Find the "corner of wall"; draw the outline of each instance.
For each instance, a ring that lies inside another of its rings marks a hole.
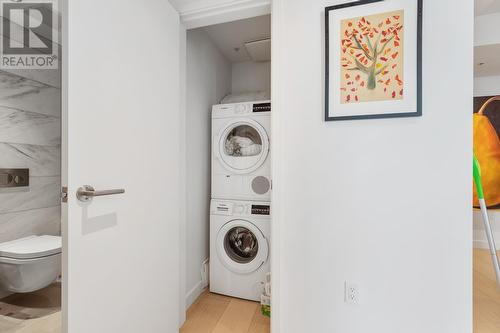
[[[209,233],[210,165],[211,157],[209,148],[211,135],[210,125],[211,121],[211,106],[218,103],[231,89],[231,64],[220,52],[204,30],[198,29],[187,32],[186,55],[185,106],[185,137],[186,165],[184,178],[186,204],[189,197],[189,210],[184,206],[185,234],[182,239],[184,255],[182,260],[185,268],[184,287],[182,291],[181,310],[190,306],[206,288],[201,278],[200,268],[209,256]]]
[[[187,232],[186,219],[187,195],[186,190],[186,175],[187,155],[185,142],[187,133],[186,128],[186,72],[187,66],[186,62],[187,50],[187,32],[183,24],[181,24],[179,40],[180,44],[180,114],[180,128],[182,128],[181,137],[180,156],[182,156],[180,171],[180,187],[179,191],[180,195],[180,218],[181,222],[179,230],[180,232],[179,252],[180,274],[179,278],[180,283],[179,290],[179,327],[182,326],[186,319],[186,312],[181,309],[186,308],[185,298],[186,290],[186,277],[187,273],[186,268],[186,236]]]
[[[196,300],[206,289],[206,287],[203,287],[203,284],[201,280],[189,291],[188,291],[185,297],[185,310],[187,310]]]

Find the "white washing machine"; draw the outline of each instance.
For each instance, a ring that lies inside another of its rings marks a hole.
[[[269,101],[214,105],[212,111],[212,198],[223,199],[270,201],[271,183],[270,144],[271,105]]]
[[[266,275],[270,270],[269,254],[270,246],[270,204],[266,202],[256,202],[225,200],[211,200],[210,233],[210,291],[216,293],[250,300],[259,301],[264,289]]]

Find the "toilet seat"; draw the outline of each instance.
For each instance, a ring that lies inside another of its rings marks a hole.
[[[61,236],[52,236],[44,235],[42,236],[31,236],[22,238],[4,243],[0,243],[0,289],[16,293],[23,293],[32,292],[44,288],[54,282],[61,274]]]
[[[0,243],[0,258],[24,260],[41,258],[61,253],[61,236],[56,236],[45,235],[41,236],[32,236],[21,238],[16,240],[3,243]]]

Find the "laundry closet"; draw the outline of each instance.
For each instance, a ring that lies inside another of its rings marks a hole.
[[[194,320],[200,320],[193,314],[202,312],[205,307],[202,303],[225,302],[227,308],[221,308],[219,314],[210,313],[211,317],[220,315],[221,320],[233,320],[228,313],[237,312],[239,319],[247,318],[247,325],[260,326],[263,332],[269,332],[270,297],[271,187],[271,65],[271,15],[265,15],[188,30],[186,41],[185,114],[186,187],[185,228],[185,278],[181,276],[185,285],[185,303],[187,319],[180,332],[189,332]],[[239,310],[230,310],[234,302]],[[207,323],[207,332],[218,331],[209,328]]]

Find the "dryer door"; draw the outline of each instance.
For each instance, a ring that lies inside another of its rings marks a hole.
[[[259,168],[265,161],[269,153],[269,140],[268,135],[262,125],[251,119],[236,119],[231,122],[221,131],[216,144],[217,156],[226,169],[233,173],[239,174],[243,174],[252,172]]]
[[[217,255],[226,268],[232,272],[241,274],[252,273],[262,266],[268,258],[268,244],[266,238],[259,229],[255,225],[248,221],[242,220],[232,220],[222,226],[218,233],[216,243]]]

